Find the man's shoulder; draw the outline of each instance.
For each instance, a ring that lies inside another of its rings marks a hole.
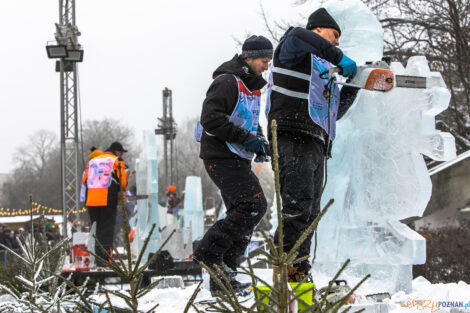
[[[223,86],[232,86],[237,84],[237,77],[235,74],[223,73],[225,74],[221,74],[215,77],[212,83],[212,85]]]
[[[209,88],[209,90],[215,91],[218,95],[221,91],[222,93],[223,94],[230,94],[229,92],[235,93],[238,89],[238,84],[236,76],[233,74],[222,74],[216,77],[215,77]]]

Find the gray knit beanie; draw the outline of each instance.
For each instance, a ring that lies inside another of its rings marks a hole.
[[[242,52],[241,57],[245,59],[246,58],[272,58],[273,54],[273,46],[271,42],[265,37],[260,35],[260,36],[254,35],[245,40],[242,46]]]

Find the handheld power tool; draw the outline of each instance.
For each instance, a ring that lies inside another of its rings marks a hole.
[[[424,89],[427,88],[427,81],[426,77],[399,75],[395,75],[391,69],[387,61],[381,60],[383,61],[372,62],[368,62],[364,65],[357,67],[357,74],[350,80],[343,82],[337,80],[333,83],[337,84],[354,87],[367,90],[387,92],[395,87]],[[335,72],[341,74],[341,69],[337,67],[333,67],[329,69],[328,74],[330,80]]]

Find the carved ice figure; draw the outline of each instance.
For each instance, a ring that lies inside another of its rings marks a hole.
[[[406,68],[398,63],[391,63],[394,74],[421,76],[427,77],[428,85],[426,89],[395,88],[386,93],[361,90],[350,110],[337,124],[337,133],[332,152],[333,157],[327,164],[328,182],[322,197],[322,207],[333,197],[335,202],[318,226],[318,242],[314,270],[334,275],[347,258],[351,259],[351,264],[343,276],[356,281],[369,273],[373,276],[362,289],[372,291],[378,287],[386,291],[393,292],[398,290],[411,291],[412,265],[425,263],[425,239],[399,221],[408,217],[422,215],[430,198],[432,188],[430,179],[422,154],[437,160],[448,160],[456,157],[454,136],[435,130],[435,116],[448,107],[450,95],[440,74],[430,71],[425,57],[420,56],[409,58]],[[361,1],[332,1],[325,6],[343,29],[339,47],[360,64],[365,61],[380,60],[382,55],[377,53],[377,47],[382,51],[383,41],[377,41],[377,33],[383,33],[380,25],[372,14]],[[310,251],[314,253],[314,242]]]

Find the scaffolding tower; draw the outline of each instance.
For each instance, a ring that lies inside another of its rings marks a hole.
[[[78,93],[78,86],[77,63],[83,61],[83,50],[77,38],[80,34],[75,23],[75,0],[59,0],[59,23],[56,23],[55,44],[46,46],[49,58],[59,59],[56,62],[56,72],[60,72],[60,85],[61,145],[61,177],[63,224],[63,237],[67,236],[67,218],[70,213],[74,211],[79,212],[81,180],[79,170],[79,146]]]
[[[163,100],[162,102],[163,106],[163,117],[157,119],[159,120],[158,127],[155,131],[156,135],[163,135],[164,151],[164,157],[165,175],[164,180],[165,186],[172,185],[175,183],[175,147],[174,142],[176,135],[176,124],[173,118],[172,107],[172,91],[166,87],[162,92]]]

